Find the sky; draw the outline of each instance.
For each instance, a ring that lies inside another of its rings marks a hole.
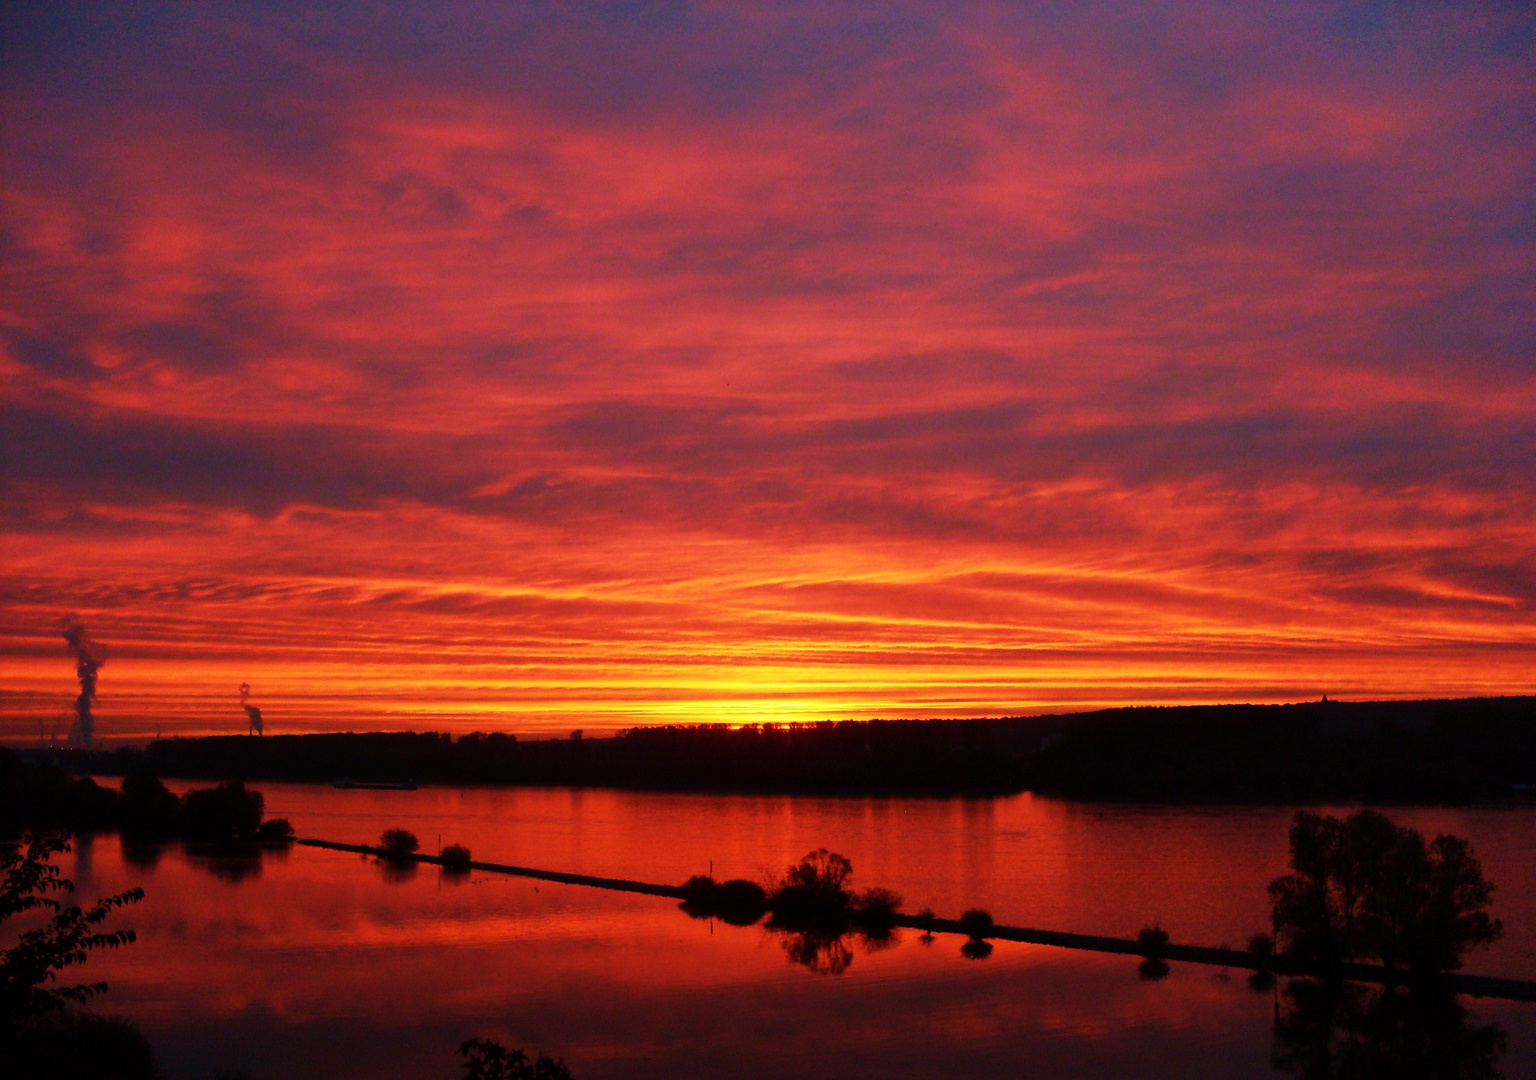
[[[1114,705],[1532,693],[1536,654],[1536,13],[1518,2],[814,3],[418,4],[4,4],[0,80],[0,741],[66,734],[78,686],[60,626],[72,612],[107,649],[95,715],[97,741],[247,730],[236,687],[249,681],[270,733],[330,729],[505,730],[532,737],[648,724],[1023,714]]]

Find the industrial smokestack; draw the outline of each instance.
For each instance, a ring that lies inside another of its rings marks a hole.
[[[108,651],[105,646],[88,638],[85,628],[78,615],[72,613],[63,618],[61,633],[76,661],[77,673],[81,689],[75,704],[76,720],[71,736],[87,749],[91,748],[94,731],[92,707],[96,695],[97,673],[107,660]]]
[[[240,702],[248,717],[248,734],[253,733],[259,736],[263,734],[263,722],[260,708],[250,704],[248,700],[251,689],[249,683],[242,683],[239,688]]]

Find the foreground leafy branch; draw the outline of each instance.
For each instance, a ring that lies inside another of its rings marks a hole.
[[[107,930],[102,925],[115,910],[143,900],[143,890],[137,888],[96,900],[89,908],[65,904],[56,894],[70,894],[74,883],[62,877],[51,858],[70,849],[67,837],[27,835],[0,854],[0,925],[23,913],[45,910],[53,914],[44,924],[21,934],[12,948],[0,951],[0,1025],[8,1026],[61,1008],[68,1002],[81,1003],[107,990],[106,982],[55,985],[62,970],[84,963],[92,950],[119,947],[136,940],[131,929]]]

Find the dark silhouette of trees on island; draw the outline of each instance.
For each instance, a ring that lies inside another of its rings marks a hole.
[[[874,888],[855,893],[850,887],[854,869],[847,857],[819,848],[786,869],[768,888],[740,878],[718,883],[710,876],[694,875],[683,886],[682,910],[694,918],[718,919],[730,925],[751,926],[768,917],[764,928],[781,942],[790,961],[823,975],[841,974],[853,963],[853,943],[858,942],[871,952],[894,944],[894,923],[903,899],[890,889]]]
[[[419,850],[419,842],[414,833],[402,828],[392,828],[384,831],[380,836],[379,847],[385,857],[397,860],[407,860]]]
[[[1324,967],[1323,978],[1291,978],[1285,991],[1286,1009],[1275,1018],[1274,1067],[1315,1080],[1495,1080],[1506,1037],[1498,1027],[1475,1024],[1452,992],[1432,978],[1435,973],[1458,969],[1468,951],[1494,943],[1502,933],[1502,924],[1487,913],[1494,892],[1467,840],[1444,834],[1429,842],[1418,830],[1396,824],[1378,811],[1364,810],[1343,818],[1298,811],[1290,832],[1291,873],[1270,883],[1275,936],[1254,935],[1249,951],[1264,961],[1278,948],[1285,957],[1315,961]],[[1346,963],[1378,959],[1386,968],[1407,968],[1407,985],[1369,986],[1347,981]],[[1267,993],[1274,981],[1262,967],[1250,984]]]
[[[470,849],[460,844],[450,844],[442,849],[440,853],[441,864],[445,874],[454,878],[461,878],[469,874],[472,857]]]
[[[1298,811],[1290,832],[1290,861],[1293,872],[1269,884],[1276,943],[1289,955],[1335,965],[1349,960],[1376,959],[1390,969],[1402,965],[1417,974],[1459,969],[1465,952],[1494,943],[1502,935],[1502,924],[1487,913],[1496,886],[1487,881],[1468,841],[1442,834],[1429,843],[1418,830],[1395,824],[1376,810],[1363,810],[1343,819]]]
[[[88,777],[75,779],[56,764],[27,762],[13,752],[0,747],[0,829],[60,829],[84,833],[115,829],[140,849],[154,842],[175,839],[214,844],[278,842],[292,838],[292,826],[284,819],[264,819],[264,797],[238,781],[193,790],[180,797],[169,791],[161,780],[141,768],[126,775],[119,791],[103,787]]]

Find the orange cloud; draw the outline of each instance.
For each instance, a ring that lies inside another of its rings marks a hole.
[[[694,12],[666,25],[595,16],[452,12],[425,38],[408,11],[333,28],[233,8],[97,26],[89,13],[7,15],[20,50],[6,91],[0,340],[8,575],[0,666],[11,689],[0,738],[31,738],[66,706],[72,680],[49,627],[77,609],[116,650],[101,685],[101,735],[124,737],[235,724],[226,683],[268,686],[273,726],[613,727],[652,721],[1003,713],[1104,703],[1529,692],[1535,460],[1531,56],[1507,14],[1404,6],[1371,19],[1204,10],[1140,12],[786,9],[749,19]]]

